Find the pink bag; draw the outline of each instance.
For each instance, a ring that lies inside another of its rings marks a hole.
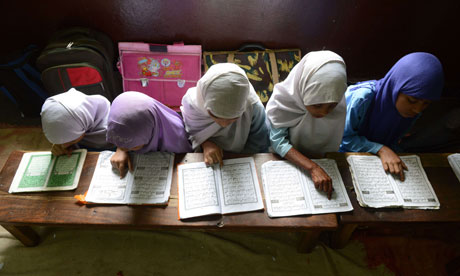
[[[197,82],[201,76],[201,45],[185,45],[182,43],[175,43],[172,45],[165,45],[144,43],[126,42],[118,42],[120,60],[119,67],[123,80],[123,91],[136,91],[144,93],[152,97],[178,112],[181,104],[181,99],[189,88],[196,86]]]

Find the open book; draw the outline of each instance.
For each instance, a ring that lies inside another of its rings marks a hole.
[[[335,161],[331,159],[318,159],[313,161],[319,165],[331,177],[334,190],[329,201],[326,193],[316,189],[312,180],[308,172],[287,161],[269,161],[262,165],[262,175],[267,212],[270,217],[275,217],[292,216],[306,214],[313,214],[330,213],[351,211],[353,209]]]
[[[460,182],[460,154],[458,153],[455,154],[452,154],[447,157],[449,163],[457,177]]]
[[[10,193],[27,192],[52,191],[63,190],[74,190],[78,185],[80,176],[87,153],[87,149],[80,149],[72,152],[71,156],[64,155],[56,157],[50,151],[44,152],[32,152],[24,153],[9,190]]]
[[[179,216],[181,219],[212,214],[223,214],[252,211],[263,209],[263,204],[259,184],[256,173],[254,159],[250,157],[248,158],[241,158],[224,160],[224,164],[221,169],[218,164],[207,167],[205,163],[201,162],[178,165],[178,171]]]
[[[161,204],[166,205],[169,200],[174,159],[174,154],[165,152],[153,152],[142,154],[134,154],[131,156],[134,167],[133,173],[129,172],[122,180],[117,169],[113,169],[109,158],[115,153],[111,151],[102,151],[99,156],[96,167],[86,196],[85,201],[93,203],[120,204]]]
[[[400,156],[401,160],[405,163],[408,169],[405,173],[405,181],[400,181],[399,177],[385,172],[380,159],[376,156],[370,156],[352,155],[347,158],[350,168],[359,204],[364,207],[372,207],[376,208],[389,207],[401,207],[411,209],[439,209],[440,204],[421,164],[420,158],[416,155],[404,156]]]

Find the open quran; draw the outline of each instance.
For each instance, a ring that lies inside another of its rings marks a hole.
[[[308,214],[316,214],[342,212],[351,211],[353,209],[335,161],[331,159],[313,159],[331,178],[334,190],[330,200],[325,192],[316,189],[310,175],[307,171],[296,166],[288,161],[269,161],[262,165],[262,175],[267,212],[270,217],[278,217]]]
[[[208,167],[204,162],[200,162],[178,165],[178,171],[179,219],[184,219],[194,217],[213,214],[223,214],[245,212],[259,210],[264,208],[256,172],[254,160],[251,156],[247,158],[228,159],[223,161],[223,165],[221,168],[218,163]]]
[[[400,207],[412,209],[439,209],[440,205],[439,201],[431,185],[423,168],[419,157],[415,155],[403,156],[399,156],[409,170],[404,171],[405,176],[405,180],[401,181],[398,176],[394,176],[384,170],[381,160],[376,156],[349,155],[347,158],[350,168],[359,204],[364,207],[372,207],[376,208],[391,207]]]
[[[169,199],[172,179],[172,175],[174,159],[174,154],[165,152],[153,152],[142,154],[132,154],[131,157],[134,164],[134,168],[133,172],[128,172],[126,176],[121,179],[118,170],[113,168],[111,164],[110,159],[114,152],[110,151],[103,151],[99,155],[94,174],[91,181],[89,189],[83,200],[90,203],[119,204],[151,204],[166,205]]]

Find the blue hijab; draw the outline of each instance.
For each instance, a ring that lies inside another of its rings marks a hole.
[[[375,96],[367,111],[366,118],[358,133],[371,141],[390,146],[398,142],[398,140],[408,129],[419,116],[412,118],[405,118],[400,115],[395,106],[398,94],[401,93],[420,99],[431,100],[436,100],[440,98],[444,82],[443,70],[440,61],[432,54],[421,52],[415,52],[407,55],[401,58],[390,70],[385,77],[375,82]],[[370,84],[362,83],[366,86]]]

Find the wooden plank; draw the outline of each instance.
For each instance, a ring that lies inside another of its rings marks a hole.
[[[105,205],[81,205],[72,197],[77,194],[84,194],[87,190],[92,177],[97,160],[97,153],[89,153],[85,162],[78,188],[73,191],[8,194],[9,186],[22,156],[22,152],[12,152],[0,175],[0,198],[2,202],[0,206],[0,223],[5,224],[70,226],[101,227],[136,229],[170,228],[199,229],[220,229],[250,231],[266,230],[285,231],[301,231],[312,228],[332,230],[337,228],[337,219],[335,214],[279,218],[273,219],[269,218],[265,211],[220,216],[207,216],[178,221],[177,214],[177,169],[174,170],[170,201],[168,206],[151,206]],[[194,153],[183,155],[176,155],[175,163],[182,163],[202,161],[203,155]],[[255,155],[256,166],[260,172],[261,163],[278,158],[271,154]],[[233,158],[239,157],[243,155],[226,154],[225,158]]]

